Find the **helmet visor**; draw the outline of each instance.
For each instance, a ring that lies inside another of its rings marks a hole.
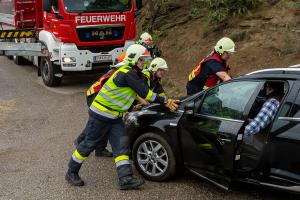
[[[235,51],[235,47],[232,48],[228,50],[226,50],[226,52],[233,53],[237,52]]]

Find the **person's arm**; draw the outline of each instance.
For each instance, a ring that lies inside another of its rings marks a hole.
[[[271,123],[274,118],[276,114],[280,103],[277,100],[273,99],[269,99],[269,100],[265,102],[260,111],[254,119],[245,127],[245,131],[244,132],[245,136],[248,136],[256,134],[266,127]]]
[[[214,60],[207,62],[207,64],[213,74],[215,74],[223,81],[227,81],[231,79],[231,78],[227,73],[223,65],[220,63]]]
[[[216,75],[223,81],[227,81],[231,79],[231,77],[224,71],[220,71],[222,72],[217,72]]]
[[[131,71],[127,73],[126,72],[125,78],[128,85],[130,87],[142,98],[146,100],[146,101],[153,102],[161,103],[161,104],[165,103],[165,99],[162,97],[161,97],[155,93],[151,90],[147,86],[144,81],[144,80],[139,77],[135,72]]]
[[[148,105],[150,103],[148,102],[144,99],[139,96],[136,97],[138,98],[136,98],[138,102],[138,104],[144,105]]]

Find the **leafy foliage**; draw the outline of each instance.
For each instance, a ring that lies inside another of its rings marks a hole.
[[[234,16],[238,16],[248,12],[249,11],[253,9],[258,7],[263,1],[261,0],[206,0],[211,10],[213,10],[214,11],[209,14],[209,16],[212,22],[223,22],[227,21],[229,17]]]

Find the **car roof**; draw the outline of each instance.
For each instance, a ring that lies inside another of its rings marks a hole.
[[[285,68],[273,68],[260,70],[252,72],[251,72],[240,77],[241,78],[269,78],[288,79],[300,79],[300,63],[299,65],[295,65]]]

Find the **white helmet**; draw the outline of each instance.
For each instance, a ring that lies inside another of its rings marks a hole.
[[[130,46],[129,46],[126,52],[126,56],[124,60],[133,64],[136,64],[138,62],[139,58],[144,57],[147,61],[151,59],[151,56],[149,51],[143,46],[139,44],[134,44]]]
[[[224,37],[218,41],[215,47],[215,51],[221,55],[226,51],[226,52],[230,52],[234,53],[235,51],[235,44],[231,39],[227,37]]]
[[[139,44],[144,44],[144,43],[148,45],[149,44],[153,42],[152,36],[147,32],[145,32],[142,34],[141,35],[138,41]]]
[[[168,67],[166,61],[162,58],[156,57],[158,58],[153,59],[150,65],[150,70],[154,72],[155,72],[159,69],[169,70],[168,69]]]

